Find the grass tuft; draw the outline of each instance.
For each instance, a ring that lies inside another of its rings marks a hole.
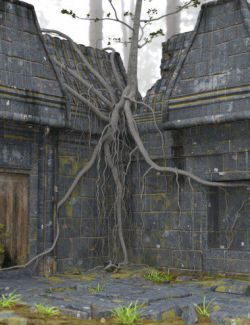
[[[125,306],[120,306],[113,310],[112,315],[114,322],[118,324],[125,325],[131,325],[135,323],[139,320],[140,316],[140,309],[144,306],[142,305],[138,305],[138,303],[136,302],[131,302],[129,305]]]
[[[211,299],[211,300],[207,302],[206,300],[206,296],[204,296],[203,301],[201,305],[194,304],[194,305],[196,309],[196,311],[199,316],[203,316],[208,317],[210,316],[212,303],[216,300],[215,299]]]
[[[21,299],[21,295],[15,294],[13,291],[12,293],[6,294],[2,294],[0,298],[0,308],[10,308],[14,307],[19,303]]]
[[[48,317],[59,316],[60,314],[60,312],[58,308],[57,307],[49,306],[45,306],[40,304],[36,304],[35,307],[35,312],[41,315],[47,316]]]
[[[152,282],[157,283],[164,283],[172,281],[174,278],[174,277],[168,270],[168,273],[164,272],[156,271],[155,269],[144,274],[144,279],[145,279]]]
[[[98,284],[94,287],[88,287],[88,293],[92,295],[96,294],[103,291],[104,289],[104,288],[100,283],[96,283]]]

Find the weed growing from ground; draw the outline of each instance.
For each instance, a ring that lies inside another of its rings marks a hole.
[[[206,300],[206,296],[204,296],[203,301],[201,305],[196,304],[194,305],[196,309],[197,314],[200,316],[202,316],[209,317],[211,312],[211,307],[212,303],[216,300],[215,299],[211,299],[211,300],[207,302]]]
[[[21,299],[21,295],[15,294],[13,291],[12,293],[6,294],[2,294],[0,298],[0,308],[11,308],[16,306]]]
[[[131,325],[138,321],[140,317],[140,309],[144,306],[142,305],[138,305],[138,303],[136,302],[131,302],[129,305],[125,306],[120,306],[113,310],[112,312],[112,316],[115,323],[123,325]]]
[[[94,287],[88,287],[88,293],[93,295],[103,291],[104,288],[103,287],[100,283],[96,283],[98,284]]]
[[[174,278],[174,277],[168,270],[168,273],[164,272],[156,271],[155,269],[144,274],[144,279],[148,280],[155,283],[164,283],[172,281]]]
[[[43,315],[49,317],[56,316],[60,315],[60,312],[58,308],[51,306],[45,306],[40,304],[36,304],[35,307],[35,312],[41,315]]]

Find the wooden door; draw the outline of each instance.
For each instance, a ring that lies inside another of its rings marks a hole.
[[[8,236],[4,239],[5,247],[5,259],[6,266],[21,264],[25,263],[27,259],[28,237],[28,176],[25,175],[15,174],[0,173],[0,223],[4,225]]]

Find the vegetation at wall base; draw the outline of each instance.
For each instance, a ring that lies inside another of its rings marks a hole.
[[[129,305],[125,306],[120,306],[113,310],[112,315],[113,320],[116,324],[127,325],[131,325],[136,323],[140,318],[140,309],[144,306],[142,305],[138,305],[138,304],[137,300],[136,302],[131,302]]]
[[[13,291],[12,293],[6,294],[2,294],[0,298],[0,308],[12,308],[16,306],[20,301],[21,299],[21,295],[15,294]]]
[[[152,271],[149,271],[143,275],[144,279],[145,279],[152,282],[157,283],[167,283],[171,282],[174,278],[174,276],[168,271],[167,273],[155,270],[150,270]]]
[[[215,300],[216,299],[212,299],[209,301],[206,300],[206,296],[204,296],[203,301],[201,305],[195,304],[196,311],[199,316],[209,317],[210,316],[212,304]]]
[[[88,293],[92,295],[96,294],[103,291],[104,287],[99,283],[96,283],[98,284],[94,287],[88,287]]]
[[[43,315],[48,317],[59,316],[60,314],[60,312],[58,308],[53,306],[45,306],[41,304],[36,304],[35,307],[35,312],[40,315]]]

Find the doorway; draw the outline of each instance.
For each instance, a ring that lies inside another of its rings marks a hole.
[[[20,174],[0,173],[0,222],[4,227],[6,234],[2,240],[4,248],[4,266],[12,266],[22,264],[27,261],[28,241],[28,176]]]

